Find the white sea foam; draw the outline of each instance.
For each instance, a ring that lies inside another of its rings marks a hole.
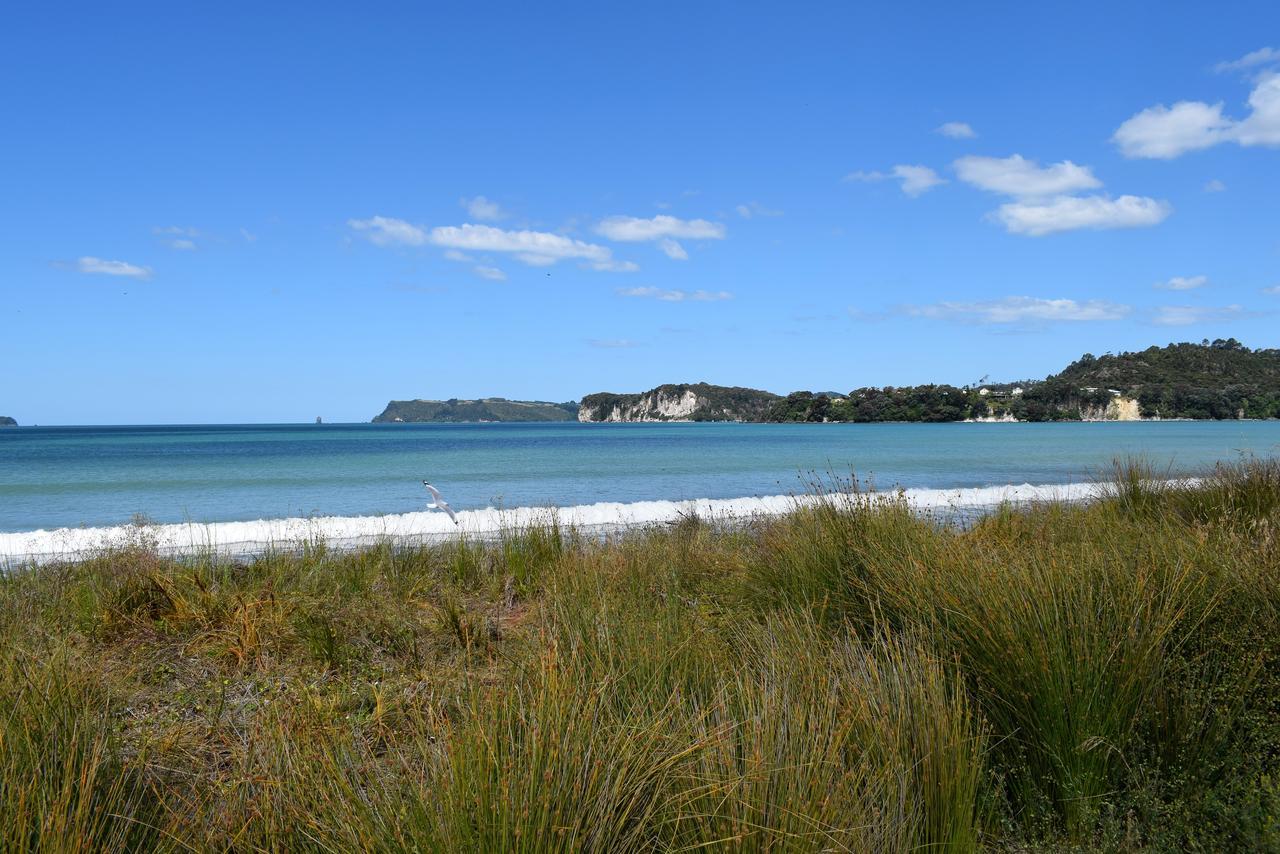
[[[209,550],[226,555],[249,555],[274,547],[291,547],[303,542],[321,540],[334,546],[357,547],[387,540],[403,543],[430,542],[463,535],[481,537],[554,519],[563,525],[594,530],[622,529],[673,521],[694,514],[707,520],[730,521],[780,514],[827,499],[815,495],[759,497],[673,501],[606,502],[555,509],[531,507],[458,511],[458,527],[443,513],[429,511],[377,516],[291,518],[234,522],[157,524],[142,529],[133,525],[0,533],[0,566],[76,559],[143,539],[164,554],[186,554]],[[1037,486],[1031,484],[957,489],[910,489],[899,492],[912,507],[922,511],[973,511],[1006,503],[1086,500],[1100,495],[1100,486],[1088,482]]]

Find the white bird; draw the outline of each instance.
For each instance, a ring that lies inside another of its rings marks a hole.
[[[460,524],[455,513],[436,488],[427,481],[423,481],[423,484],[432,496],[433,502],[427,505],[430,508],[443,510],[451,519],[456,525]]]

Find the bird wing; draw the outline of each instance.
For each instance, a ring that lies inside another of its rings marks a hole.
[[[456,514],[450,506],[445,502],[441,500],[437,500],[436,504],[437,508],[442,510],[447,513],[455,525],[460,525]]]
[[[459,524],[456,514],[446,501],[445,502],[439,491],[429,483],[424,481],[424,485],[431,495],[433,499],[433,506],[447,513],[456,526]]]

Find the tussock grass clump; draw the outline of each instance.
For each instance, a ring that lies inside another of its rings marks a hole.
[[[133,542],[91,560],[0,575],[0,846],[8,850],[788,850],[911,851],[926,849],[1280,850],[1280,470],[1274,460],[1242,460],[1187,482],[1141,462],[1120,463],[1097,502],[1002,508],[966,526],[915,515],[900,497],[837,491],[781,517],[728,525],[696,517],[601,539],[547,520],[488,539],[337,553],[318,540],[241,563],[210,553],[179,561],[158,556],[142,525]]]
[[[76,669],[68,659],[68,651],[57,647],[41,649],[38,653],[12,646],[0,658],[0,770],[0,848],[7,851],[143,850],[163,846],[173,818],[155,805],[137,758],[126,759],[111,718],[109,700],[93,683],[90,675]]]

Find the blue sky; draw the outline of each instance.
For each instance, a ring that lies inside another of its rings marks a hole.
[[[699,379],[780,391],[1045,376],[1080,355],[1233,335],[1253,347],[1280,347],[1280,8],[1273,3],[989,4],[721,4],[23,4],[8,11],[0,42],[0,182],[5,238],[0,244],[0,411],[28,424],[368,420],[391,398],[499,396],[558,400]]]

